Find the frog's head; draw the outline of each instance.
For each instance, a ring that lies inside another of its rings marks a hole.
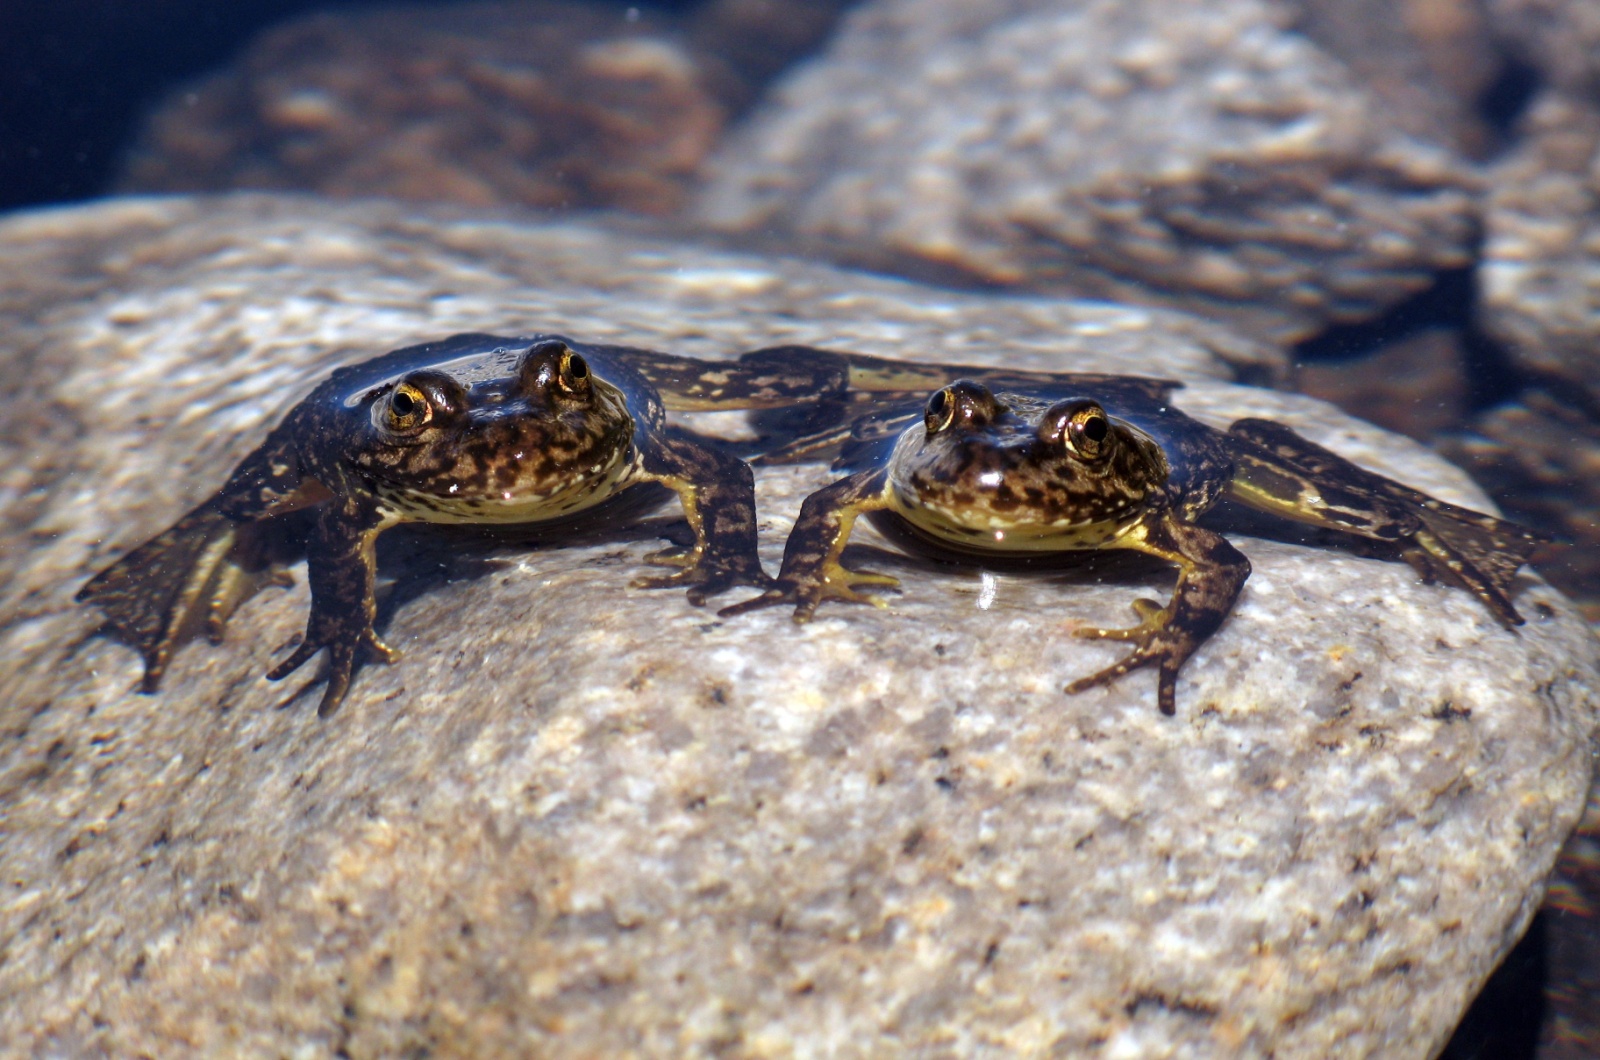
[[[1168,476],[1168,465],[1158,445],[1142,432],[1108,414],[1097,401],[1082,397],[1052,401],[1011,393],[995,394],[979,384],[962,379],[932,394],[922,420],[902,433],[890,458],[890,485],[897,510],[914,525],[940,538],[990,549],[1051,549],[1095,546],[1141,515]]]
[[[357,426],[346,458],[370,480],[384,501],[410,518],[432,521],[524,521],[553,517],[601,500],[626,466],[634,426],[621,390],[593,374],[584,357],[560,340],[541,340],[522,350],[497,350],[487,355],[415,369],[371,388],[350,402]]]

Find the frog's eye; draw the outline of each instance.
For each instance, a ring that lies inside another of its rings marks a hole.
[[[590,371],[586,359],[569,348],[564,350],[559,363],[557,377],[558,386],[567,393],[576,395],[587,391],[590,380]]]
[[[1002,410],[994,395],[982,385],[969,380],[957,380],[934,394],[930,399],[925,412],[925,424],[929,433],[933,435],[954,425],[964,429],[980,429],[991,423]]]
[[[1095,409],[1083,412],[1074,417],[1071,423],[1069,436],[1080,453],[1087,457],[1098,456],[1105,448],[1110,431],[1109,422],[1103,413]]]
[[[382,416],[382,426],[392,433],[401,434],[413,433],[425,426],[433,419],[434,411],[432,403],[424,391],[412,383],[402,382],[395,386],[378,410]]]
[[[537,343],[528,350],[520,369],[522,385],[527,393],[571,398],[588,396],[592,388],[592,373],[586,359],[561,340],[555,339]]]
[[[950,387],[945,387],[931,396],[925,411],[925,425],[928,432],[934,434],[948,427],[954,418],[956,403],[951,394]]]
[[[1064,446],[1068,450],[1082,459],[1093,460],[1101,458],[1109,452],[1112,444],[1112,436],[1109,418],[1099,404],[1086,400],[1060,402],[1047,411],[1039,429],[1041,437]]]

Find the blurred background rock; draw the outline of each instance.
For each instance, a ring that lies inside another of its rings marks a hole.
[[[265,32],[229,68],[180,89],[154,112],[124,166],[117,188],[128,191],[209,191],[233,188],[306,189],[337,197],[378,196],[415,200],[554,208],[614,207],[644,214],[670,214],[683,206],[691,184],[728,121],[784,61],[819,37],[829,24],[828,4],[736,0],[709,4],[686,16],[658,10],[557,2],[507,2],[398,7],[308,16]]]
[[[729,117],[740,112],[771,76],[826,35],[846,0],[659,0],[649,4],[532,2],[396,4],[307,0],[245,0],[223,5],[200,0],[61,0],[52,4],[0,4],[0,209],[85,198],[113,190],[217,190],[232,187],[300,188],[330,193],[571,207],[618,205],[657,214],[671,208]]]

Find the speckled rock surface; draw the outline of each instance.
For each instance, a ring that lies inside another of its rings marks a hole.
[[[1299,337],[1330,321],[1365,317],[1427,284],[1433,270],[1466,264],[1474,234],[1472,178],[1446,154],[1400,135],[1354,76],[1301,35],[1283,32],[1288,11],[1253,0],[1172,3],[1168,0],[983,0],[875,0],[848,14],[825,54],[793,71],[712,165],[719,171],[701,200],[701,216],[715,225],[764,237],[809,241],[835,254],[884,266],[948,268],[992,282],[1144,300],[1162,298],[1233,317],[1267,335]]]
[[[791,340],[929,357],[1175,373],[1191,381],[1182,407],[1212,422],[1266,414],[1446,499],[1483,503],[1461,475],[1409,442],[1356,423],[1309,399],[1227,385],[1228,364],[1252,351],[1183,318],[1104,306],[955,295],[812,266],[661,244],[591,229],[261,200],[122,203],[0,222],[0,280],[9,390],[0,681],[0,1039],[18,1052],[69,1055],[730,1055],[1429,1056],[1538,902],[1542,878],[1585,800],[1597,681],[1591,635],[1559,596],[1529,576],[1517,599],[1531,621],[1512,635],[1463,592],[1420,585],[1409,568],[1285,542],[1235,537],[1257,570],[1231,620],[1186,668],[1175,720],[1158,715],[1148,674],[1072,699],[1060,684],[1111,659],[1113,649],[1067,638],[1072,619],[1114,623],[1171,579],[1140,566],[997,578],[864,551],[906,584],[887,610],[835,608],[801,629],[776,612],[720,623],[679,595],[626,590],[660,526],[540,549],[457,534],[387,535],[383,571],[397,582],[387,637],[409,653],[397,666],[363,669],[341,714],[325,722],[259,675],[306,616],[305,585],[256,597],[235,618],[227,645],[181,651],[160,696],[136,696],[133,653],[99,638],[70,596],[90,570],[200,497],[327,366],[450,330],[554,328],[708,354]],[[763,470],[759,489],[770,561],[819,465]],[[68,428],[22,447],[48,421]]]

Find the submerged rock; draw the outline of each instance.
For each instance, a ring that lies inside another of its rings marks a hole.
[[[1226,383],[1262,351],[1189,317],[1104,304],[957,294],[816,266],[646,240],[598,228],[249,198],[118,202],[0,222],[0,305],[8,337],[0,593],[0,798],[7,809],[0,855],[0,1038],[21,1051],[87,1055],[299,1052],[592,1055],[988,1054],[1428,1057],[1539,902],[1542,880],[1585,800],[1597,678],[1592,635],[1557,594],[1528,575],[1516,599],[1530,622],[1508,633],[1466,592],[1419,583],[1409,567],[1291,542],[1234,536],[1256,566],[1237,611],[1183,672],[1177,718],[1160,717],[1148,673],[1076,698],[1059,690],[1116,651],[1067,636],[1071,619],[1115,623],[1171,581],[1160,568],[1108,563],[1040,576],[981,574],[882,552],[868,561],[904,578],[888,609],[832,607],[801,628],[776,611],[723,622],[674,593],[626,588],[668,520],[541,547],[449,532],[386,535],[387,637],[407,658],[362,670],[341,713],[326,721],[260,674],[306,618],[305,585],[256,597],[236,615],[226,644],[182,649],[159,696],[133,694],[139,665],[70,597],[90,572],[194,503],[328,367],[455,330],[556,331],[713,356],[788,341],[923,358],[1178,375],[1183,408],[1217,425],[1241,415],[1275,416],[1359,461],[1452,501],[1486,504],[1461,474],[1412,444],[1301,398]],[[804,493],[829,479],[821,465],[762,469],[759,484],[769,565]]]
[[[1521,60],[1535,69],[1542,80],[1566,92],[1589,95],[1600,85],[1600,10],[1588,0],[1482,0],[1496,35],[1505,39]]]
[[[1588,392],[1590,402],[1600,395],[1600,259],[1600,108],[1580,99],[1549,93],[1537,100],[1524,119],[1522,144],[1490,171],[1491,190],[1486,207],[1486,235],[1479,275],[1481,321],[1486,330],[1502,343],[1516,365],[1538,376],[1556,376]]]
[[[1328,401],[1356,417],[1425,442],[1442,431],[1456,428],[1466,419],[1469,400],[1469,377],[1460,335],[1445,328],[1429,328],[1390,342],[1366,356],[1330,361],[1300,361],[1294,367],[1293,386],[1297,391]]]
[[[1304,337],[1328,322],[1365,318],[1429,284],[1436,270],[1467,264],[1475,236],[1474,177],[1449,154],[1401,135],[1353,74],[1302,36],[1285,31],[1286,11],[1254,0],[1175,4],[1165,0],[1085,0],[1067,4],[1004,0],[874,0],[849,14],[825,54],[790,73],[712,165],[719,172],[701,199],[701,217],[728,230],[811,243],[839,256],[897,269],[942,268],[998,284],[1170,302],[1235,318],[1274,338]]]
[[[1453,147],[1469,157],[1480,157],[1494,145],[1495,134],[1482,103],[1505,70],[1506,58],[1500,51],[1481,0],[1307,0],[1281,0],[1294,15],[1293,25],[1352,70],[1364,87],[1384,102],[1386,114],[1401,130],[1420,139]]]
[[[119,183],[130,191],[197,191],[239,188],[315,190],[326,195],[558,207],[613,206],[649,214],[677,211],[727,119],[726,97],[748,95],[716,61],[687,47],[682,27],[664,16],[541,0],[535,3],[472,3],[432,9],[420,5],[312,15],[264,33],[234,66],[178,91],[151,117]]]

